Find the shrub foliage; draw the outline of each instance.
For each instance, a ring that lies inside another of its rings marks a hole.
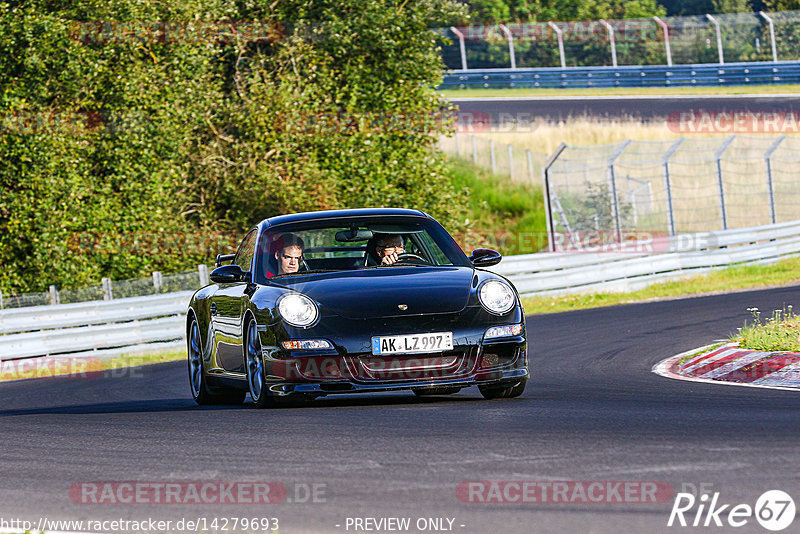
[[[418,207],[457,231],[465,200],[446,178],[444,161],[434,146],[437,136],[451,127],[445,108],[431,88],[440,82],[442,66],[435,35],[427,29],[449,23],[465,14],[453,0],[324,0],[317,2],[282,0],[168,0],[160,3],[131,0],[29,0],[0,3],[0,118],[0,264],[0,291],[42,291],[48,284],[71,287],[96,283],[100,277],[124,278],[145,275],[153,270],[176,271],[209,261],[224,242],[233,245],[249,225],[275,214],[320,209],[371,206]]]

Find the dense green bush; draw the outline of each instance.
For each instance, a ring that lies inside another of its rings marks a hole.
[[[121,278],[146,275],[151,270],[177,271],[211,259],[221,243],[235,242],[248,225],[275,214],[305,210],[368,206],[402,206],[423,208],[456,232],[463,226],[465,198],[448,183],[442,158],[432,147],[439,133],[451,127],[432,88],[439,83],[443,66],[430,27],[448,24],[464,14],[452,0],[325,0],[314,3],[295,1],[172,0],[156,3],[133,0],[28,0],[0,3],[0,117],[0,288],[4,292],[43,290],[48,284],[71,287],[95,283],[102,276]],[[252,26],[223,24],[219,21],[258,21]]]

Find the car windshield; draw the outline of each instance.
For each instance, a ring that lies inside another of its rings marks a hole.
[[[333,219],[278,225],[263,233],[258,246],[257,273],[260,280],[277,276],[310,274],[316,272],[345,271],[406,266],[470,266],[468,259],[449,234],[437,222],[421,217]]]

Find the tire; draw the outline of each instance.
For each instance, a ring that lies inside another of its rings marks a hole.
[[[244,400],[246,393],[239,390],[209,386],[205,375],[202,350],[202,345],[199,327],[196,318],[192,317],[187,339],[187,358],[190,388],[193,398],[198,405],[241,405]]]
[[[449,395],[457,393],[462,389],[457,386],[432,386],[430,387],[420,387],[411,389],[415,395],[420,397],[438,395]]]
[[[251,398],[257,408],[269,408],[295,406],[307,400],[304,396],[298,395],[276,396],[270,394],[266,387],[265,372],[260,341],[258,334],[256,322],[251,319],[247,325],[244,343],[244,355],[248,386]]]
[[[519,382],[511,386],[503,385],[502,386],[492,385],[479,386],[479,391],[484,398],[488,400],[499,398],[512,398],[520,396],[524,391],[528,379],[524,379]]]

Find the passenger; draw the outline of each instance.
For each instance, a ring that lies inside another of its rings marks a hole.
[[[299,271],[303,260],[304,241],[300,237],[293,234],[282,234],[273,244],[274,257],[277,267],[277,275],[291,274]],[[267,268],[266,278],[277,276]]]

